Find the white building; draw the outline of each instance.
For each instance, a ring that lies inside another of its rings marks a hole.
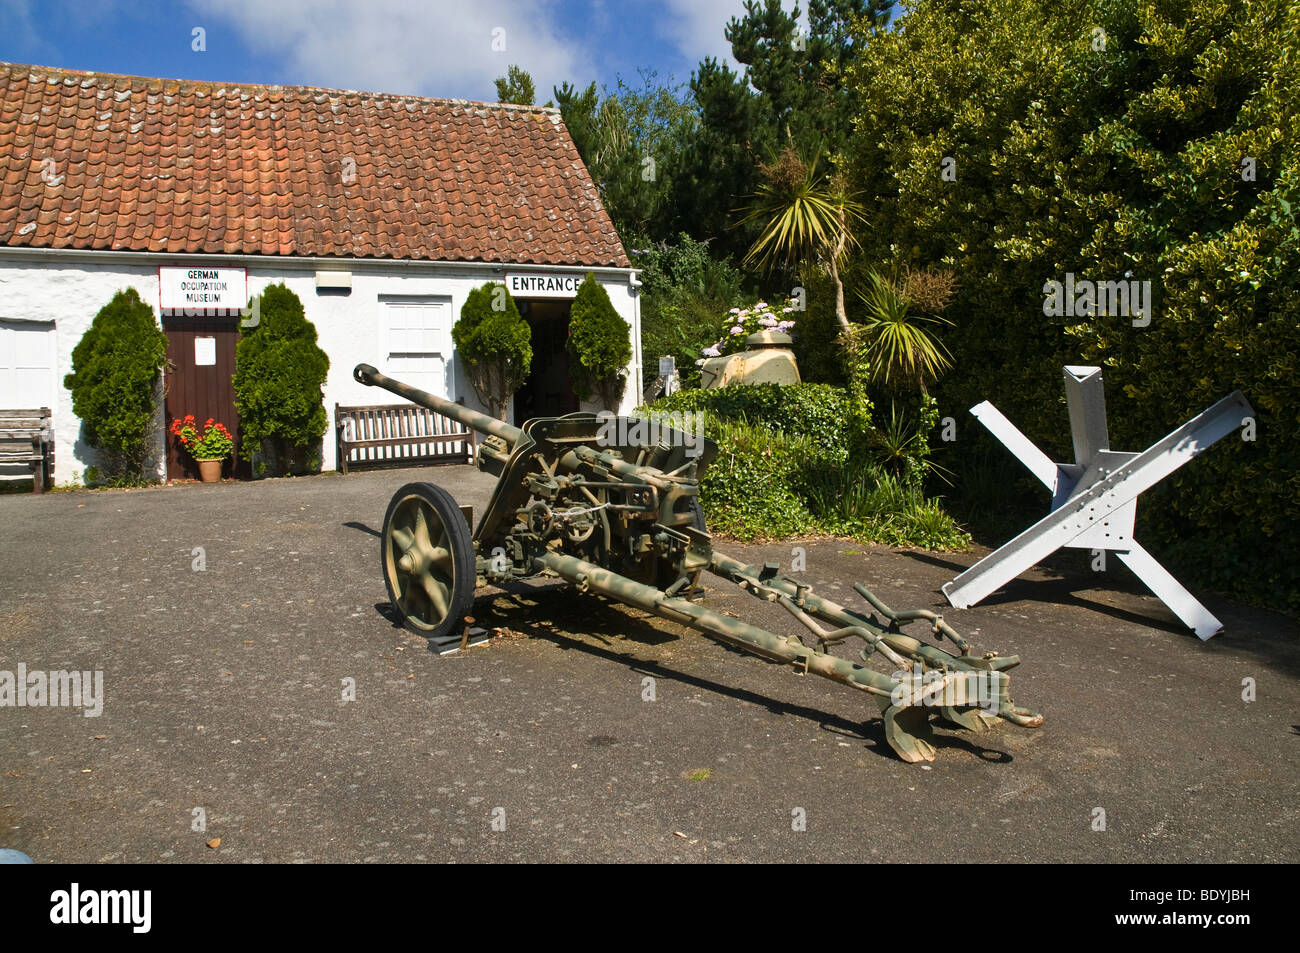
[[[479,406],[449,335],[469,291],[488,281],[506,281],[533,329],[534,373],[514,401],[513,420],[581,409],[568,376],[565,342],[569,302],[585,274],[594,273],[629,326],[634,353],[623,410],[640,403],[639,300],[634,272],[557,110],[296,87],[260,87],[125,77],[0,63],[0,409],[48,406],[54,411],[57,483],[76,481],[94,460],[63,384],[76,343],[114,293],[131,286],[154,307],[168,336],[167,397],[158,445],[159,476],[189,476],[189,458],[164,445],[165,422],[188,413],[235,422],[231,381],[242,306],[269,284],[283,282],[298,295],[331,363],[323,399],[332,419],[334,405],[396,403],[399,398],[354,382],[351,368],[364,361],[416,386]],[[222,290],[195,305],[183,285],[194,271],[216,272]],[[333,419],[323,446],[323,466],[335,464]]]

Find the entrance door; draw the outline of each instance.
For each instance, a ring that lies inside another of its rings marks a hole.
[[[238,460],[240,430],[234,400],[233,377],[235,369],[235,351],[239,336],[237,315],[232,317],[163,317],[162,325],[168,339],[167,393],[165,407],[168,479],[199,479],[198,469],[189,453],[184,451],[170,432],[172,421],[193,413],[199,428],[210,417],[224,424],[236,438],[235,456]],[[246,478],[250,472],[248,464],[240,461],[225,464],[223,476],[237,475]]]
[[[517,302],[521,312],[530,325],[533,356],[529,377],[514,398],[515,422],[519,424],[535,417],[554,417],[578,411],[581,403],[574,390],[569,368],[567,346],[571,301],[532,300]]]

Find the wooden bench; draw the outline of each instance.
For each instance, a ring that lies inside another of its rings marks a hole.
[[[47,407],[37,409],[0,410],[0,464],[26,463],[30,465],[33,475],[33,493],[40,493],[53,487],[55,456],[51,410]]]
[[[476,449],[476,433],[464,425],[415,404],[345,406],[335,405],[338,469],[345,475],[355,466],[394,467],[446,463],[473,463]]]

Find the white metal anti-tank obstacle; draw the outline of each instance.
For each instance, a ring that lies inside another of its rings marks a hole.
[[[951,605],[967,609],[1062,547],[1114,552],[1202,641],[1220,631],[1222,624],[1133,538],[1137,499],[1145,491],[1255,416],[1243,393],[1237,390],[1140,453],[1110,451],[1101,367],[1065,366],[1064,377],[1076,463],[1054,463],[987,400],[970,411],[1054,494],[1048,515],[942,587]]]

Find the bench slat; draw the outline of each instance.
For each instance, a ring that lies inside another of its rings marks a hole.
[[[449,434],[437,437],[431,437],[420,435],[365,441],[353,441],[346,443],[349,448],[383,447],[388,446],[395,448],[439,444],[464,442],[472,435],[468,432],[458,434]]]

